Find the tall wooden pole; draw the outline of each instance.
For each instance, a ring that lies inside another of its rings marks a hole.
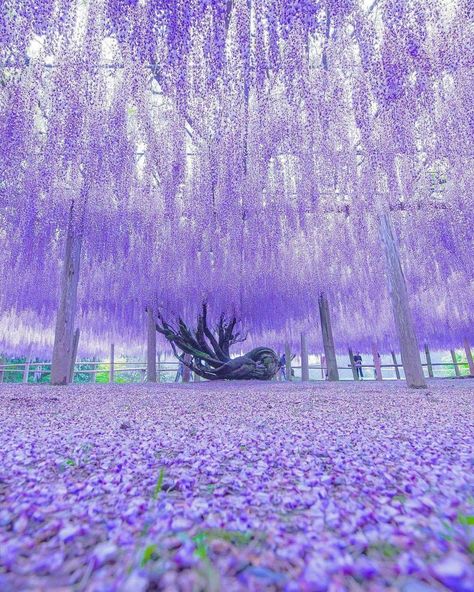
[[[77,290],[79,277],[82,243],[83,210],[80,214],[79,224],[76,223],[76,213],[73,201],[70,209],[61,282],[61,289],[59,307],[57,312],[51,370],[51,384],[58,385],[63,385],[69,382],[71,363],[74,341],[74,325],[77,302]]]
[[[375,376],[376,380],[380,380],[379,381],[383,379],[381,367],[381,362],[380,355],[376,346],[373,342],[372,345],[372,352],[375,372]]]
[[[73,338],[73,346],[71,358],[70,369],[69,374],[68,383],[73,382],[75,365],[77,356],[78,346],[80,335],[80,329],[76,328]]]
[[[115,374],[115,364],[114,355],[115,351],[114,344],[113,342],[110,347],[110,357],[109,378],[109,382],[112,383],[114,382]]]
[[[431,357],[429,347],[427,343],[425,341],[424,346],[424,347],[426,359],[428,374],[429,377],[433,379],[434,375]]]
[[[147,382],[157,382],[156,352],[156,329],[152,307],[148,305],[147,310]]]
[[[400,380],[401,378],[400,372],[396,355],[394,351],[392,349],[391,354],[393,363],[395,368],[395,372],[397,380]]]
[[[466,338],[463,342],[469,369],[469,373],[471,377],[474,377],[474,362],[469,342]]]
[[[456,356],[455,350],[451,349],[450,352],[452,360],[454,366],[455,372],[456,377],[460,377],[460,370],[458,362]]]
[[[27,383],[28,382],[29,374],[31,359],[31,348],[30,348],[27,355],[24,368],[23,377],[23,383]]]
[[[309,381],[309,362],[306,335],[303,331],[301,334],[301,379],[305,382]]]
[[[348,352],[352,371],[354,380],[357,381],[359,380],[359,374],[358,374],[354,359],[353,350],[350,348],[348,348]]]
[[[324,349],[327,368],[327,379],[330,381],[335,381],[339,380],[339,376],[333,336],[328,301],[324,293],[321,293],[318,300]]]
[[[183,383],[189,383],[191,378],[191,371],[189,367],[185,365],[184,366],[183,371],[183,375],[182,379]],[[188,354],[185,354],[185,358],[188,363],[192,357]]]
[[[381,237],[384,247],[388,280],[389,291],[396,328],[399,339],[401,356],[407,384],[412,388],[426,388],[426,383],[423,372],[418,344],[409,303],[408,292],[399,254],[398,246],[390,218],[389,213],[382,213],[380,219],[380,225]]]
[[[92,382],[95,383],[96,383],[97,370],[98,366],[99,365],[95,364],[93,366],[92,378]],[[94,356],[92,361],[95,362],[97,362],[96,356]]]
[[[285,343],[285,352],[286,366],[285,371],[286,369],[286,380],[292,381],[292,374],[291,369],[292,371],[291,358],[291,351],[290,347],[288,343]]]

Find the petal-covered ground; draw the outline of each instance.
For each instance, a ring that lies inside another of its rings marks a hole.
[[[330,384],[236,383],[181,385],[111,385],[52,387],[0,384],[0,530],[0,590],[175,591],[253,590],[320,591],[399,590],[409,592],[436,590],[473,591],[474,585],[472,562],[474,551],[474,380],[432,381],[427,391],[410,391],[401,383],[348,383]]]

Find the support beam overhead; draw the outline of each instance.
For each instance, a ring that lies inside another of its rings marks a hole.
[[[113,383],[115,378],[115,347],[113,342],[110,347],[110,357],[109,378],[109,383]]]
[[[147,382],[157,382],[156,350],[156,330],[153,311],[153,308],[150,304],[147,308],[147,372]]]
[[[450,352],[454,368],[456,377],[460,377],[461,375],[458,361],[456,355],[455,350],[451,348]]]
[[[324,293],[321,293],[318,300],[322,333],[323,343],[327,368],[327,379],[330,381],[339,381],[339,376],[338,369],[331,323],[329,306],[327,298]]]
[[[303,382],[309,381],[309,364],[308,351],[306,335],[303,331],[301,334],[301,378]]]
[[[70,374],[74,343],[74,326],[77,303],[77,291],[79,278],[82,243],[83,210],[79,215],[80,219],[78,224],[76,220],[77,214],[74,202],[72,202],[69,215],[61,282],[61,289],[59,306],[57,312],[51,370],[51,385],[64,385],[69,383]]]
[[[23,375],[23,383],[27,383],[28,381],[30,368],[31,360],[31,353],[28,353],[25,363]]]
[[[290,381],[292,380],[292,374],[291,355],[291,351],[290,347],[288,343],[285,343],[285,349],[286,369],[285,367],[286,373],[286,379]]]
[[[391,353],[392,359],[394,366],[396,376],[397,380],[400,380],[401,378],[400,371],[396,355],[394,351],[392,349]]]
[[[423,372],[418,343],[415,332],[413,320],[409,302],[408,292],[400,258],[398,246],[389,213],[383,213],[380,218],[380,228],[381,238],[384,248],[389,291],[396,328],[399,340],[401,356],[407,384],[411,388],[427,388]]]
[[[424,348],[425,352],[428,376],[433,379],[434,375],[432,363],[431,356],[428,344],[425,341]]]
[[[78,347],[80,336],[80,329],[76,328],[73,338],[73,347],[72,352],[70,369],[68,383],[73,382],[74,376],[74,372],[77,355]]]
[[[469,375],[474,378],[474,362],[470,346],[468,339],[464,339],[463,343],[469,368]]]

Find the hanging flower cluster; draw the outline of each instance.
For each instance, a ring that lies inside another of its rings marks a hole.
[[[128,343],[143,341],[144,309],[149,301],[191,319],[204,298],[216,313],[236,310],[257,342],[265,334],[275,341],[294,339],[304,327],[315,347],[319,347],[317,297],[323,290],[330,300],[337,348],[377,341],[382,349],[394,347],[394,330],[387,294],[378,224],[379,213],[390,210],[396,228],[419,337],[436,346],[453,346],[464,338],[473,339],[474,270],[472,265],[474,96],[473,15],[469,0],[391,1],[367,3],[360,0],[175,0],[122,0],[74,1],[5,0],[0,11],[0,269],[0,350],[13,347],[12,326],[21,327],[21,341],[49,349],[58,299],[60,273],[68,224],[82,244],[79,308],[82,347],[94,348],[116,334]]]

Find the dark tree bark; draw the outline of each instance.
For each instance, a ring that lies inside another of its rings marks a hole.
[[[245,355],[231,358],[229,352],[232,345],[244,341],[247,337],[236,330],[237,321],[235,317],[228,319],[221,315],[216,331],[212,332],[209,328],[207,320],[207,304],[203,303],[202,312],[198,315],[197,328],[192,331],[180,317],[176,327],[165,321],[162,315],[158,313],[157,331],[164,335],[170,343],[176,357],[186,366],[198,375],[209,380],[226,380],[247,379],[270,380],[277,372],[280,366],[278,356],[272,349],[264,347],[255,348]]]

